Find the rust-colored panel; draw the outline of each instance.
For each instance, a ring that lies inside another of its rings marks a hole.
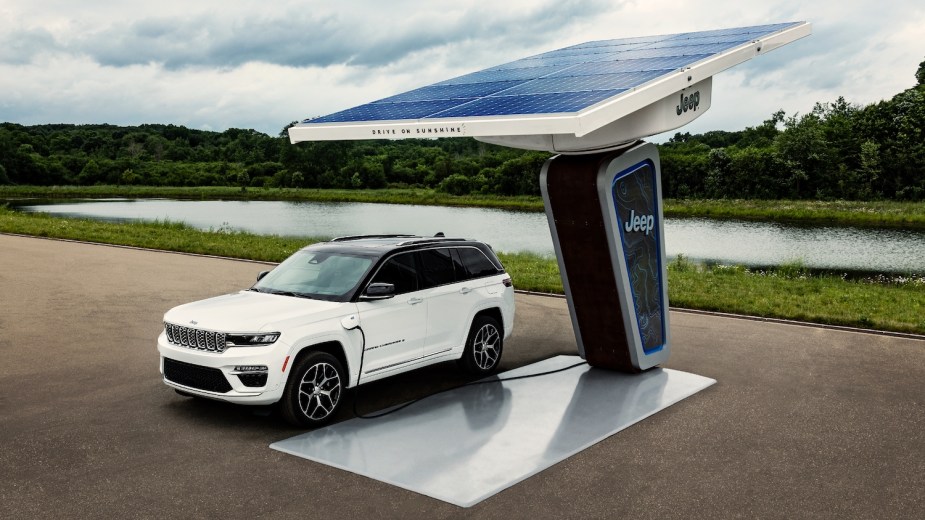
[[[600,208],[596,183],[598,173],[603,166],[620,154],[616,152],[611,154],[565,155],[555,158],[549,165],[547,172],[547,190],[550,206],[556,226],[562,257],[568,276],[568,282],[587,361],[593,366],[628,372],[639,372],[632,363],[615,280],[607,244],[607,231]]]

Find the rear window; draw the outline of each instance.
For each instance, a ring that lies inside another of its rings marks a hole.
[[[499,273],[497,267],[487,258],[483,252],[476,248],[470,247],[462,247],[457,250],[462,262],[468,272],[470,277],[474,278],[494,275]]]

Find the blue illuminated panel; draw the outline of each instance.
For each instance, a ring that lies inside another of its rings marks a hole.
[[[658,201],[656,171],[652,162],[647,160],[618,173],[614,178],[612,191],[629,283],[643,351],[647,354],[661,350],[665,343],[665,320],[666,304],[663,300],[662,257],[658,218]]]
[[[684,68],[752,41],[800,24],[785,23],[728,29],[588,42],[540,54],[448,80],[319,118],[303,121],[309,124],[397,120],[426,120],[436,118],[494,116],[512,114],[573,114]]]

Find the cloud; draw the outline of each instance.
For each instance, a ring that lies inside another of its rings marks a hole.
[[[158,63],[169,69],[192,67],[236,67],[252,61],[294,67],[324,67],[341,64],[374,68],[397,62],[412,54],[472,41],[501,40],[514,47],[530,46],[568,29],[575,21],[612,9],[614,4],[600,0],[549,1],[534,7],[529,3],[505,10],[484,4],[463,4],[467,9],[435,9],[410,13],[398,11],[389,13],[390,2],[369,10],[341,11],[323,8],[307,10],[303,6],[273,15],[240,14],[228,16],[212,12],[177,16],[145,17],[127,24],[112,22],[80,32],[65,32],[56,36],[41,28],[21,29],[3,37],[0,46],[9,50],[0,55],[2,62],[14,64],[28,62],[40,54],[54,52],[87,57],[103,66],[120,67]]]
[[[40,54],[59,51],[60,48],[52,34],[41,28],[36,29],[11,31],[0,37],[0,63],[19,65],[30,63]]]

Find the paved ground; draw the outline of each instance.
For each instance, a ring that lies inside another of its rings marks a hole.
[[[392,486],[271,450],[267,445],[298,433],[268,411],[181,398],[161,383],[154,340],[160,330],[162,313],[173,305],[246,287],[265,266],[250,263],[0,235],[0,518],[266,517],[283,518],[717,518],[913,518],[925,509],[925,341],[674,312],[671,316],[674,355],[666,366],[715,378],[718,384],[467,510]],[[505,370],[558,354],[576,353],[564,299],[518,295],[517,331],[505,348]],[[462,382],[452,363],[371,385],[362,394],[361,410],[369,411]],[[351,400],[340,416],[350,417]]]

